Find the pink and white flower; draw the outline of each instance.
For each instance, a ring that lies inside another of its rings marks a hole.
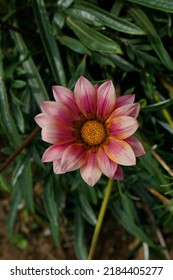
[[[62,86],[52,86],[55,101],[45,101],[41,103],[42,112],[35,117],[35,120],[42,129],[42,139],[52,145],[45,151],[42,157],[42,162],[53,162],[53,169],[56,174],[61,174],[75,170],[80,169],[81,176],[86,183],[91,186],[95,185],[100,178],[102,173],[108,177],[119,180],[123,180],[123,172],[121,166],[131,166],[136,164],[136,157],[141,156],[145,154],[142,144],[133,135],[139,125],[136,119],[139,113],[140,107],[139,103],[134,103],[135,95],[129,95],[116,98],[115,90],[112,81],[108,81],[99,86],[97,85],[93,86],[87,79],[81,76],[75,85],[74,92]]]

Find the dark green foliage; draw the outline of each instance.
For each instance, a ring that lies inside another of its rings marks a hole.
[[[48,145],[41,141],[40,132],[28,137],[35,127],[34,116],[40,112],[39,105],[42,100],[53,100],[51,86],[57,84],[73,89],[76,82],[80,75],[84,75],[94,83],[100,83],[108,79],[112,80],[119,94],[135,92],[136,96],[136,101],[141,103],[141,111],[139,117],[140,126],[138,136],[145,146],[146,156],[137,159],[137,165],[133,167],[124,167],[125,179],[122,183],[115,182],[108,209],[111,219],[115,219],[132,235],[138,238],[141,242],[147,243],[151,249],[161,253],[161,247],[158,241],[156,228],[166,227],[173,234],[173,216],[172,206],[173,196],[172,169],[173,165],[172,146],[173,123],[172,119],[173,89],[173,50],[172,43],[173,29],[172,22],[173,4],[172,0],[128,0],[104,1],[94,0],[88,1],[70,0],[48,1],[44,0],[22,1],[3,1],[3,7],[0,11],[0,103],[1,165],[3,169],[0,175],[0,192],[8,194],[10,200],[9,213],[7,221],[7,232],[10,239],[14,240],[18,233],[15,226],[17,222],[19,205],[23,203],[25,211],[41,223],[49,223],[53,243],[61,247],[61,228],[65,219],[70,227],[77,259],[86,259],[88,249],[85,243],[87,239],[86,228],[93,230],[97,222],[98,213],[104,196],[107,178],[103,176],[94,188],[88,187],[82,180],[78,172],[68,173],[64,175],[54,175],[52,168],[52,163],[41,164],[41,156]],[[4,160],[23,144],[8,166],[3,166]],[[43,195],[37,195],[35,191],[37,185],[41,186]],[[148,213],[152,213],[155,222],[151,221]]]

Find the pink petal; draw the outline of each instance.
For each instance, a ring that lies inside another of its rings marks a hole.
[[[136,156],[137,157],[141,156],[145,154],[145,151],[141,143],[136,137],[132,136],[129,137],[124,140],[132,147],[132,148]]]
[[[58,160],[53,161],[53,170],[55,174],[62,174],[66,172],[63,172],[61,168],[61,163],[60,165],[61,161],[60,159]]]
[[[69,145],[70,144],[66,144],[62,145],[52,145],[47,149],[46,150],[43,155],[42,158],[42,162],[49,162],[57,160],[61,158],[63,153],[65,150]]]
[[[85,164],[86,160],[86,152],[80,144],[71,144],[65,151],[62,156],[61,163],[61,167],[63,172],[67,172],[75,170],[82,167]]]
[[[112,119],[118,116],[129,116],[134,118],[138,118],[137,117],[139,113],[140,107],[140,105],[136,103],[135,104],[131,104],[122,106],[114,110],[110,116],[107,120],[108,123],[111,119]]]
[[[113,179],[120,180],[124,180],[124,176],[122,168],[118,165],[115,173]]]
[[[43,113],[39,113],[41,114],[36,115],[34,119],[38,125],[42,128],[46,125],[52,122],[51,118],[50,118],[46,115]]]
[[[117,108],[125,105],[133,103],[135,99],[135,94],[129,94],[131,95],[126,95],[118,97],[116,101],[115,107]]]
[[[59,103],[63,103],[64,104],[74,112],[78,114],[79,112],[80,114],[80,111],[78,107],[77,106],[76,101],[74,97],[74,93],[69,89],[61,86],[52,86],[52,89],[55,100]]]
[[[63,122],[63,125],[72,126],[73,122],[75,121],[78,116],[79,115],[74,114],[68,107],[63,104],[56,102],[49,101],[45,101],[40,104],[43,111],[48,116],[50,116],[53,120],[62,124]]]
[[[80,169],[80,172],[83,179],[89,186],[94,186],[100,178],[102,173],[99,167],[98,168],[97,153],[95,153],[89,152],[87,161],[85,165]]]
[[[112,178],[113,178],[117,168],[117,164],[110,159],[107,155],[103,149],[100,149],[98,152],[98,163],[99,167],[101,170],[107,177]]]
[[[82,113],[85,115],[88,113],[93,113],[95,112],[96,104],[96,92],[93,85],[85,78],[82,75],[78,80],[75,86],[74,93],[76,101],[77,104]]]
[[[124,139],[132,135],[136,131],[139,126],[139,125],[136,119],[131,117],[125,116],[120,116],[113,119],[112,119],[109,125],[110,131],[110,135],[119,139]]]
[[[133,150],[130,145],[126,142],[122,140],[120,140],[113,138],[110,137],[110,142],[109,144],[104,146],[104,149],[107,155],[110,159],[116,163],[121,165],[128,166],[135,165],[136,163],[136,158]]]
[[[97,85],[96,83],[94,86],[95,91],[97,91],[99,87],[98,83]]]
[[[48,125],[47,125],[43,127],[42,132],[42,139],[47,142],[53,144],[64,144],[72,142],[75,139],[72,134],[72,129],[61,126],[63,127],[58,126],[60,125],[54,124],[53,123]]]
[[[113,85],[112,81],[107,81],[100,86],[97,91],[97,114],[103,115],[105,118],[109,116],[113,110],[115,106],[116,97],[115,90],[115,89]]]

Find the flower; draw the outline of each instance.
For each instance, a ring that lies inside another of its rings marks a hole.
[[[140,104],[134,103],[135,95],[127,95],[116,98],[115,89],[111,80],[108,81],[99,86],[97,85],[93,86],[85,77],[81,76],[77,81],[73,92],[67,88],[60,86],[53,86],[52,88],[55,101],[45,101],[41,103],[42,112],[35,117],[35,120],[42,129],[42,139],[52,145],[45,151],[42,157],[42,162],[53,162],[53,169],[55,174],[60,174],[80,169],[81,176],[86,183],[91,186],[95,185],[100,178],[102,173],[108,177],[119,180],[123,180],[123,172],[121,166],[131,166],[136,164],[136,157],[146,154],[142,145],[133,135],[139,125],[136,119],[140,109]]]

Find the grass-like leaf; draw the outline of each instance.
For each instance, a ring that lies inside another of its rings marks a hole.
[[[12,146],[15,148],[21,143],[20,135],[19,134],[15,123],[11,114],[10,109],[9,102],[6,89],[4,82],[5,77],[4,75],[3,64],[1,46],[1,33],[0,36],[0,119],[7,137]]]
[[[34,1],[33,2],[33,6],[38,27],[42,42],[51,68],[54,79],[56,83],[61,85],[64,86],[66,85],[66,78],[64,69],[57,41],[55,40],[51,27],[47,13],[44,2],[43,0],[36,0]]]
[[[121,48],[117,42],[111,39],[83,23],[79,21],[77,21],[69,17],[67,19],[67,23],[70,29],[74,30],[73,31],[83,44],[89,48],[90,49],[96,51],[109,52],[113,53],[122,54]]]
[[[160,10],[165,12],[172,13],[173,13],[173,1],[171,0],[127,0],[127,1],[137,4],[147,7]]]
[[[40,102],[45,100],[49,100],[49,96],[48,95],[45,87],[41,77],[28,49],[24,41],[22,36],[19,33],[15,32],[13,34],[13,38],[16,44],[18,50],[20,54],[20,58],[19,59],[25,71],[25,75],[30,88],[34,98],[38,106],[40,106]],[[15,26],[17,26],[16,22],[15,21]]]
[[[84,241],[84,225],[83,220],[81,216],[81,212],[78,206],[76,206],[75,211],[75,222],[74,239],[74,245],[77,258],[81,260],[86,260],[87,258],[87,252],[86,247]]]
[[[45,182],[45,184],[42,198],[50,224],[52,236],[53,241],[55,245],[58,245],[60,241],[59,240],[59,233],[58,214],[58,208],[55,200],[54,185],[54,178],[51,176],[49,176]]]
[[[74,5],[74,7],[67,10],[67,11],[70,15],[83,20],[88,20],[89,17],[94,17],[101,25],[106,26],[110,28],[124,33],[138,35],[144,35],[145,33],[144,31],[134,24],[127,20],[120,17],[115,16],[112,14],[100,8],[95,5],[93,5],[84,1],[83,1],[78,4]]]
[[[146,33],[150,41],[153,48],[162,62],[169,70],[173,70],[173,63],[167,51],[164,46],[160,37],[157,33],[152,23],[148,17],[140,8],[134,7],[135,8],[130,8],[129,11],[132,16]]]

